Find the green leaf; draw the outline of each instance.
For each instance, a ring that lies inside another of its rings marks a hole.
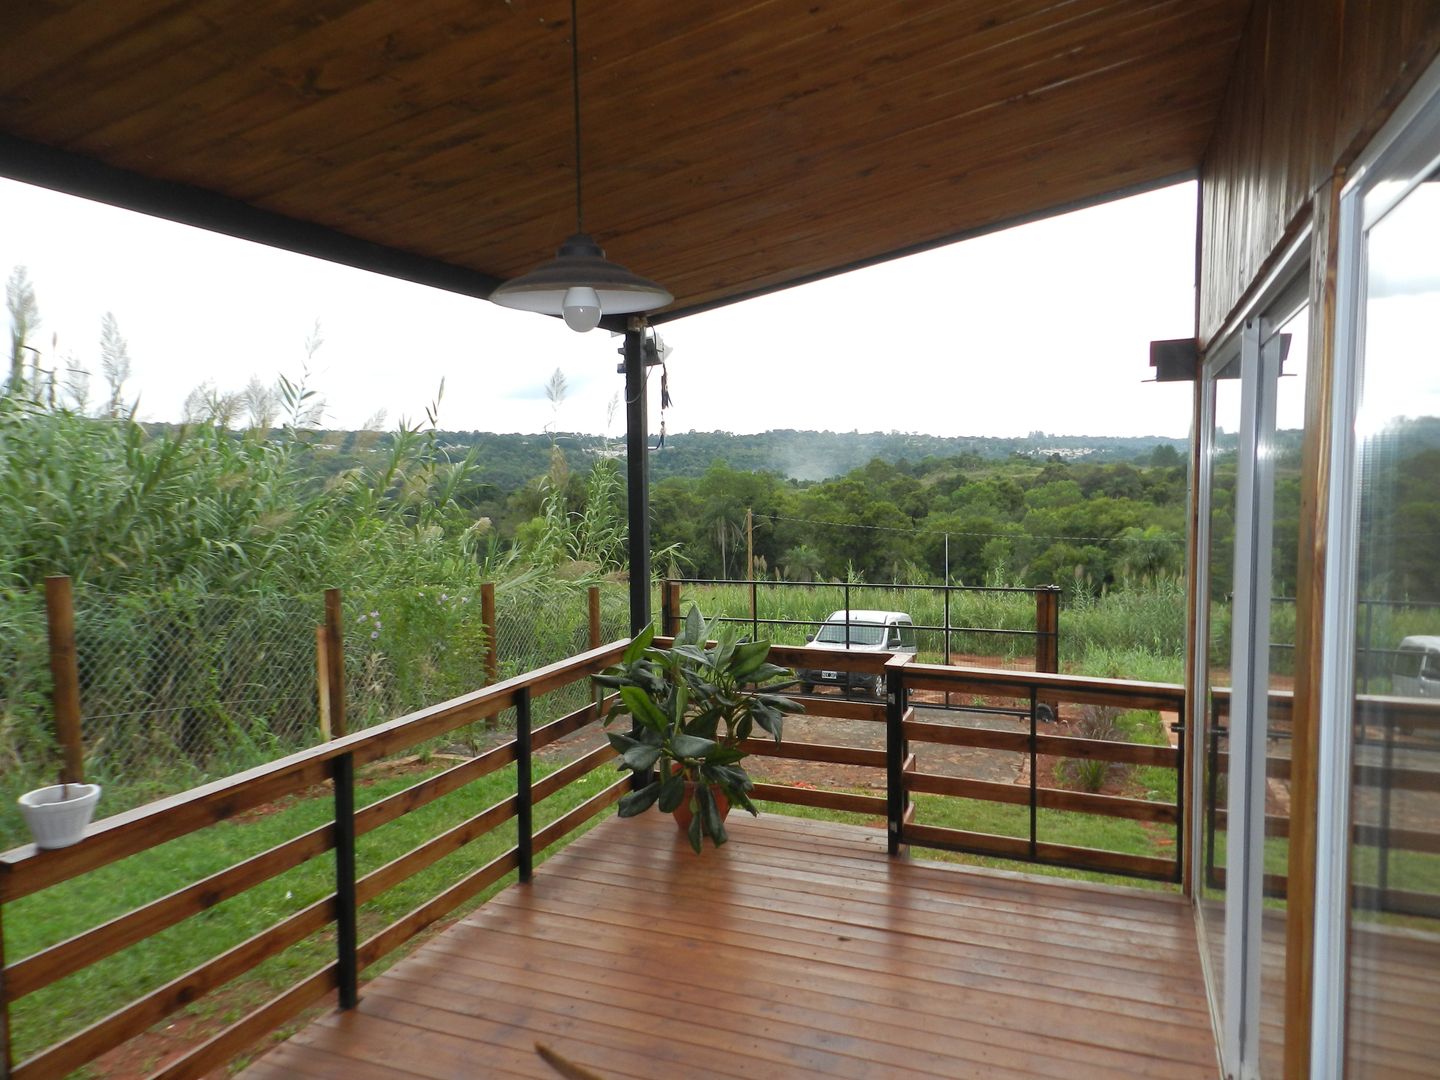
[[[718,745],[715,740],[682,733],[677,733],[671,741],[671,748],[674,755],[679,758],[704,758],[716,749]]]
[[[633,638],[622,655],[622,663],[628,665],[638,660],[651,643],[655,635],[655,630],[653,622]]]
[[[703,645],[705,640],[704,633],[704,622],[697,606],[692,605],[686,617],[681,637],[685,643]]]
[[[755,671],[751,673],[747,681],[761,683],[780,677],[793,678],[794,674],[793,670],[764,662]]]
[[[656,747],[637,745],[625,752],[622,759],[624,766],[638,773],[647,774],[652,770],[661,753],[661,749]]]
[[[747,811],[753,816],[759,816],[759,812],[749,797],[744,791],[739,792],[733,792],[730,794],[732,805],[737,806]]]
[[[656,801],[661,789],[661,783],[656,781],[638,790],[630,792],[619,800],[618,807],[618,816],[624,818],[636,816],[649,808]]]
[[[684,800],[686,793],[686,778],[684,772],[676,772],[667,777],[662,781],[658,801],[659,810],[666,813],[670,813],[677,809]]]
[[[607,732],[607,738],[612,748],[618,753],[623,755],[640,744],[628,735],[616,732]]]
[[[761,669],[770,650],[770,643],[767,639],[738,645],[735,649],[730,664],[730,674],[738,680],[746,680]]]
[[[621,687],[620,693],[623,701],[638,721],[644,726],[660,730],[667,728],[669,723],[668,719],[646,692],[637,687]]]
[[[697,855],[701,853],[702,847],[702,829],[701,818],[699,812],[694,812],[689,826],[687,835],[690,845]],[[692,812],[695,810],[692,799]]]
[[[725,832],[717,801],[711,788],[707,786],[697,786],[696,793],[700,811],[704,824],[704,832],[710,836],[717,846],[725,842]]]

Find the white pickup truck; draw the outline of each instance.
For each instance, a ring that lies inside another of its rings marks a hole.
[[[916,635],[911,617],[902,611],[853,610],[836,610],[808,640],[811,648],[840,651],[877,653],[916,653]],[[872,694],[878,694],[882,686],[881,676],[821,668],[797,668],[797,674],[802,693],[809,693],[818,685],[840,685],[848,691],[862,689]]]

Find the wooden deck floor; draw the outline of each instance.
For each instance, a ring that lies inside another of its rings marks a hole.
[[[879,830],[779,817],[732,815],[732,843],[696,858],[668,819],[650,813],[637,820],[608,820],[538,868],[531,885],[511,887],[365,987],[357,1010],[324,1016],[248,1068],[248,1080],[284,1077],[556,1077],[532,1049],[537,1041],[602,1077],[1062,1077],[1215,1077],[1215,1056],[1190,910],[1178,898],[888,858]]]

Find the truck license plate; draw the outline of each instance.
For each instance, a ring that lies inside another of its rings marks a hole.
[[[839,676],[838,672],[832,671],[822,671],[822,677],[827,680],[838,680]]]

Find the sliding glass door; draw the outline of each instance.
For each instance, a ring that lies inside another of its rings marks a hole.
[[[1199,722],[1197,890],[1208,979],[1219,1025],[1227,1074],[1238,1077],[1279,1075],[1281,1067],[1288,817],[1290,693],[1293,674],[1295,570],[1298,549],[1299,473],[1308,315],[1303,276],[1277,295],[1208,363],[1202,419],[1205,437],[1200,530],[1206,646],[1196,678],[1207,698]]]

